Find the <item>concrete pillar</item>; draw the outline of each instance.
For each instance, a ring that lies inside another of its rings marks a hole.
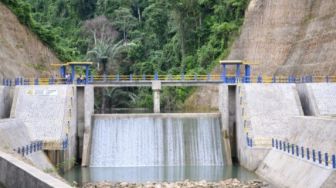
[[[161,82],[159,81],[152,81],[153,98],[154,109],[154,113],[160,113],[160,96],[161,86]]]
[[[84,128],[82,156],[82,166],[89,166],[90,157],[91,143],[91,131],[92,121],[92,116],[94,113],[94,87],[91,85],[86,85],[84,91]]]

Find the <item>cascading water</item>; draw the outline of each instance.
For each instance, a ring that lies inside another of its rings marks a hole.
[[[224,165],[220,124],[219,116],[207,116],[205,115],[189,117],[179,116],[172,116],[164,117],[150,115],[146,117],[130,116],[127,117],[109,116],[100,117],[96,115],[92,135],[91,158],[90,167],[129,167],[152,166],[220,166]]]

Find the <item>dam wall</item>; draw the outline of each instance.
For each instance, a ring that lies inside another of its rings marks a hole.
[[[294,150],[290,149],[285,151],[273,148],[266,156],[257,169],[255,173],[279,187],[335,187],[336,183],[336,173],[335,169],[332,169],[332,155],[336,154],[336,130],[335,132],[336,119],[329,117],[292,117],[289,122],[289,126],[285,128],[289,129],[288,135],[285,135],[281,138],[276,138],[278,139],[295,145]],[[321,163],[319,161],[318,156],[318,152],[321,152],[322,156]],[[326,165],[325,154],[328,153],[328,166]],[[295,150],[297,144],[299,148],[297,156],[296,148]],[[303,147],[303,155],[302,152],[301,147]]]
[[[28,161],[35,166],[41,169],[41,170],[54,169],[54,168],[42,150],[37,149],[36,146],[30,150],[31,143],[37,143],[32,140],[30,136],[27,128],[22,121],[13,119],[2,119],[0,122],[0,146],[1,150],[5,150],[14,154]],[[24,150],[21,149],[24,148]]]
[[[8,118],[10,115],[10,111],[12,103],[13,97],[13,89],[11,87],[1,86],[0,87],[0,119],[4,118]]]
[[[39,169],[24,162],[20,160],[9,154],[0,151],[0,187],[4,186],[7,188],[31,187],[32,188],[52,188],[56,187],[69,188],[72,187],[57,178],[45,173]]]
[[[295,84],[242,84],[237,86],[236,95],[236,101],[237,145],[238,159],[240,164],[246,168],[252,171],[256,170],[271,148],[271,141],[273,137],[280,137],[288,135],[288,130],[287,128],[290,121],[290,117],[303,115],[303,113],[299,97]]]
[[[11,117],[20,120],[25,123],[32,140],[39,140],[43,141],[43,150],[45,150],[50,159],[55,165],[59,163],[66,162],[64,169],[71,168],[75,162],[77,150],[77,140],[76,136],[77,132],[76,95],[76,87],[65,85],[39,85],[37,86],[16,86],[13,103],[11,111]]]
[[[91,158],[90,163],[90,167],[120,167],[145,166],[220,166],[225,164],[223,160],[222,143],[220,125],[220,114],[217,113],[213,114],[157,114],[95,115],[92,133]]]
[[[336,89],[336,84],[334,83],[309,83],[305,84],[297,84],[297,86],[300,97],[304,111],[305,115],[310,116],[323,116],[336,115],[336,101],[335,97]]]

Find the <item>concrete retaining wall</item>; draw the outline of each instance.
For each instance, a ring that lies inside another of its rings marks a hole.
[[[65,162],[64,170],[72,167],[76,159],[77,145],[77,139],[76,137],[77,133],[76,92],[76,87],[65,85],[42,85],[40,86],[17,86],[15,89],[15,93],[11,113],[11,117],[23,121],[27,127],[32,140],[41,140],[44,142],[43,149],[52,151],[59,150],[63,150],[63,141],[68,141],[67,147],[65,152],[51,152],[50,155],[63,155],[61,156],[51,156],[50,159],[60,159],[65,161],[53,161],[54,164],[61,162]]]
[[[321,116],[336,115],[336,101],[335,97],[336,89],[336,84],[334,83],[309,83],[307,84],[298,84],[297,86],[302,104],[305,114],[311,116]]]
[[[71,186],[51,176],[36,168],[21,161],[10,155],[0,151],[0,185],[3,185],[8,188],[28,187],[37,188],[51,188],[55,187],[70,188]]]
[[[11,87],[0,86],[0,119],[4,118],[8,118],[10,115],[10,111],[13,98],[13,92]]]
[[[15,149],[17,152],[19,147],[20,148],[25,147],[28,145],[29,146],[33,140],[29,137],[28,131],[25,125],[20,120],[10,119],[2,119],[4,120],[0,120],[0,149],[12,151]],[[35,166],[43,170],[49,169],[47,170],[53,169],[53,167],[45,155],[43,151],[36,151],[24,156],[25,159],[27,159]],[[20,154],[16,154],[20,156],[22,155]]]
[[[280,187],[336,187],[336,182],[334,178],[336,175],[336,171],[331,169],[331,163],[328,168],[324,164],[320,165],[316,162],[313,162],[312,156],[310,156],[310,160],[307,160],[306,153],[304,158],[294,156],[290,154],[278,150],[272,149],[267,155],[260,165],[257,170],[257,174],[276,185]],[[328,153],[330,159],[332,154],[336,154],[336,133],[335,129],[336,123],[336,118],[303,117],[294,117],[290,119],[288,129],[289,129],[289,133],[280,139],[290,143],[304,147],[306,152],[306,148],[310,148],[310,153],[313,148],[316,152],[321,150],[323,161],[324,159],[324,153]]]
[[[293,116],[298,116],[303,114],[298,94],[296,90],[295,84],[244,84],[237,87],[237,107],[236,105],[238,148],[238,156],[240,164],[252,171],[256,170],[259,165],[266,155],[271,147],[270,145],[272,137],[288,135],[288,131],[286,128],[289,122],[289,118]],[[248,147],[247,142],[247,137],[253,140],[253,147]]]

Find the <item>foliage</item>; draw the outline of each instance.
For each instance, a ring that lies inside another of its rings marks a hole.
[[[211,71],[218,62],[218,58],[225,58],[229,51],[233,38],[239,33],[239,29],[243,22],[244,12],[250,0],[171,0],[167,1],[161,0],[25,0],[1,0],[16,14],[21,22],[26,25],[40,37],[42,41],[51,47],[63,61],[72,60],[81,60],[88,58],[94,61],[98,61],[99,57],[107,56],[111,66],[108,73],[132,74],[152,74],[156,71],[162,74],[179,74],[183,73],[198,74],[205,74]],[[183,101],[191,91],[187,89],[177,92],[177,99]],[[125,45],[129,47],[122,50],[116,50],[116,54],[111,53],[111,49],[116,49]],[[138,94],[142,95],[149,92],[138,90]],[[169,104],[169,96],[163,104]]]

